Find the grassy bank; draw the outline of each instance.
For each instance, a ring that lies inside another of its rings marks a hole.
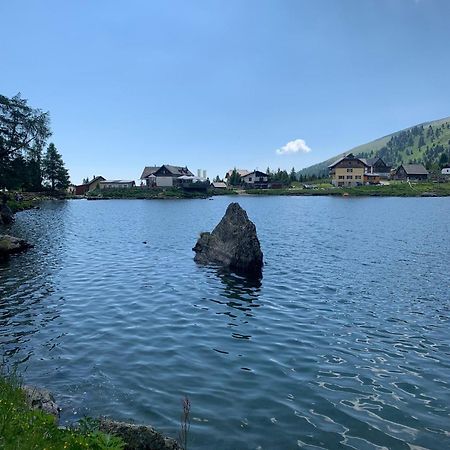
[[[45,449],[52,450],[71,449],[76,450],[85,449],[102,450],[106,449],[115,450],[123,450],[124,444],[122,439],[96,431],[94,425],[83,426],[78,429],[59,429],[54,417],[41,411],[32,410],[26,405],[25,394],[20,387],[19,383],[15,377],[0,375],[0,448],[7,450],[18,450]]]
[[[87,195],[87,199],[185,199],[206,198],[210,196],[210,193],[190,191],[186,191],[174,188],[166,189],[153,189],[131,188],[126,189],[108,189],[91,191]]]
[[[292,195],[297,196],[301,195],[308,196],[320,196],[329,195],[340,196],[344,195],[355,196],[378,196],[382,197],[387,196],[407,197],[428,196],[450,196],[450,182],[444,183],[418,183],[414,184],[402,183],[396,183],[394,182],[389,185],[371,186],[362,186],[347,188],[321,187],[313,189],[296,188],[284,189],[262,190],[247,190],[246,193],[254,195]]]

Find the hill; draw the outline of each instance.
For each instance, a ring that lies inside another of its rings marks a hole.
[[[356,156],[367,158],[378,156],[383,158],[386,163],[395,167],[403,163],[422,163],[429,169],[437,169],[439,165],[450,160],[450,117],[424,123],[393,133],[370,142],[353,148],[345,152],[335,156],[327,160],[303,169],[297,175],[308,178],[313,177],[322,178],[328,176],[328,165],[332,164],[334,161],[345,154],[352,153]]]

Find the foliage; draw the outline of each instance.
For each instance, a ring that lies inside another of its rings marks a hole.
[[[298,174],[302,181],[311,181],[313,176],[321,178],[328,176],[328,166],[342,156],[350,152],[360,157],[370,158],[377,156],[382,157],[386,164],[391,165],[395,168],[401,164],[420,163],[433,171],[437,171],[441,166],[440,159],[444,153],[450,161],[450,118],[447,118],[412,127],[383,137],[354,148],[344,154],[340,154],[322,162],[301,170]]]
[[[49,113],[29,106],[26,99],[21,98],[20,94],[10,98],[0,95],[0,188],[5,187],[10,190],[35,191],[42,191],[43,171],[48,169],[42,159],[42,151],[51,133],[49,125]],[[68,184],[68,175],[66,170],[60,168],[50,177],[50,183],[55,185],[51,188],[65,189]]]
[[[232,186],[239,186],[241,183],[241,177],[236,169],[237,168],[234,168],[228,180],[228,184]]]
[[[44,157],[43,162],[43,171],[44,177],[50,184],[52,191],[59,190],[63,190],[67,188],[69,184],[69,175],[61,156],[58,152],[54,144],[51,142]]]
[[[295,181],[297,181],[297,174],[294,167],[292,167],[290,175],[290,181],[291,183]]]
[[[375,196],[383,197],[388,196],[411,197],[432,195],[441,196],[450,196],[450,182],[443,183],[421,182],[413,184],[398,182],[392,182],[388,185],[382,185],[362,186],[346,188],[325,187],[325,184],[313,185],[312,190],[302,187],[287,189],[274,189],[258,190],[260,189],[247,190],[247,194],[260,195],[280,195],[297,196],[301,195],[312,196],[321,196],[326,195],[337,196],[341,196],[345,193],[351,196]]]
[[[266,169],[269,170],[268,177],[269,175],[269,181],[272,182],[279,183],[284,186],[289,186],[291,182],[291,177],[286,170],[281,170],[279,167],[276,172],[270,172],[270,168]]]
[[[190,428],[190,421],[191,403],[188,397],[186,395],[182,402],[182,413],[180,421],[180,429],[178,441],[180,445],[183,450],[188,450],[188,439]]]
[[[25,450],[38,449],[59,450],[63,449],[74,450],[86,449],[99,450],[120,450],[124,449],[124,443],[120,438],[102,433],[95,429],[59,429],[54,417],[41,411],[32,410],[27,406],[24,393],[20,387],[20,382],[16,377],[0,374],[0,448],[7,450]]]
[[[20,93],[11,98],[0,95],[0,159],[12,158],[22,151],[31,149],[34,144],[42,147],[51,134],[49,126],[49,113],[41,111],[40,109],[34,109],[29,106],[26,99],[22,99]]]
[[[134,188],[116,189],[115,188],[107,189],[97,189],[87,193],[87,197],[93,199],[182,199],[205,198],[211,195],[210,193],[191,191],[186,191],[177,188],[157,189],[143,189],[139,187]]]

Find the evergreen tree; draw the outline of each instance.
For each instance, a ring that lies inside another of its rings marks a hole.
[[[443,152],[444,153],[441,153],[439,160],[439,164],[440,168],[443,168],[448,162],[449,161],[447,153]]]
[[[58,152],[54,144],[51,142],[43,159],[43,172],[45,179],[49,182],[52,191],[58,190],[62,190],[66,189],[69,185],[69,175],[61,156]]]
[[[241,184],[241,177],[237,171],[236,168],[234,168],[231,175],[229,179],[229,184],[233,186],[237,186]]]
[[[290,175],[290,181],[292,182],[297,181],[297,174],[294,167],[292,167]]]

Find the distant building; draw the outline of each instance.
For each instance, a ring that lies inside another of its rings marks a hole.
[[[224,182],[214,182],[211,184],[214,189],[223,190],[227,189],[227,184]]]
[[[380,184],[380,174],[376,173],[365,173],[364,176],[363,181],[364,179],[364,184]]]
[[[256,170],[254,171],[249,173],[243,176],[242,176],[241,180],[243,184],[247,187],[262,188],[267,188],[268,186],[269,177],[266,173]]]
[[[441,172],[442,175],[450,176],[450,164],[445,165],[442,169]]]
[[[105,178],[101,176],[97,176],[99,177],[96,177],[88,183],[76,186],[75,192],[76,190],[76,195],[85,195],[86,193],[100,188],[100,183],[101,181],[105,181]]]
[[[366,173],[374,174],[378,174],[381,179],[386,179],[390,178],[391,167],[386,164],[381,157],[375,157],[367,159],[361,158],[360,159],[367,164]]]
[[[140,178],[145,183],[147,187],[151,187],[156,186],[156,178],[154,174],[161,166],[146,166],[144,169]]]
[[[129,180],[106,180],[104,181],[100,181],[100,189],[126,189],[135,187],[135,181],[133,180],[127,181]]]
[[[191,177],[195,177],[185,165],[185,167],[169,165],[166,164],[159,167],[145,167],[141,176],[141,180],[145,181],[147,187],[171,187],[177,184],[176,180],[180,177],[184,176]]]
[[[76,194],[76,190],[77,186],[73,184],[69,184],[69,185],[66,190],[67,194],[71,195],[75,195]]]
[[[369,167],[367,163],[363,160],[354,156],[351,152],[350,154],[340,158],[332,164],[328,166],[332,183],[334,186],[345,187],[362,185],[364,181],[364,174]]]
[[[394,179],[399,180],[427,180],[429,174],[425,167],[421,164],[401,164],[396,170],[394,175]]]
[[[225,174],[225,180],[228,181],[232,174],[234,170],[236,170],[236,171],[240,176],[242,178],[251,172],[245,169],[231,169]]]

